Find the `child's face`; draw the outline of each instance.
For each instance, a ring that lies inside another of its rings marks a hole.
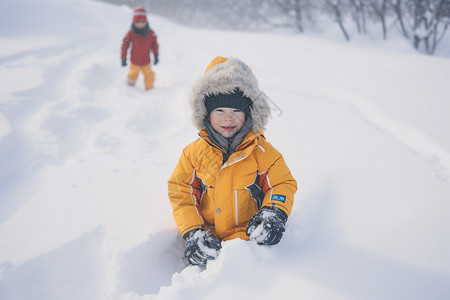
[[[210,114],[210,121],[213,128],[216,132],[220,134],[226,138],[230,138],[234,136],[238,132],[239,132],[243,125],[245,121],[245,113],[239,109],[224,107],[220,107],[213,110]]]
[[[146,26],[146,22],[144,21],[136,21],[138,22],[134,22],[134,26],[139,29],[141,29],[145,27]]]

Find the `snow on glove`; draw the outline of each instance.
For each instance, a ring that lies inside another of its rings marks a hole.
[[[287,216],[285,212],[278,208],[272,207],[264,207],[259,211],[257,212],[249,222],[247,228],[246,233],[250,238],[250,240],[255,241],[259,244],[264,245],[274,245],[278,243],[281,239],[285,230],[285,225],[287,220]]]
[[[184,238],[186,242],[185,256],[189,263],[193,265],[204,265],[208,262],[206,261],[215,259],[218,255],[221,248],[221,244],[217,237],[209,231],[201,229],[194,229],[185,234]]]
[[[123,66],[127,66],[127,63],[126,58],[122,58],[121,61],[121,65]]]

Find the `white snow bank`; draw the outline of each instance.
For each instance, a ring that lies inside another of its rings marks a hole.
[[[120,43],[131,23],[131,9],[92,1],[58,0],[8,0],[0,3],[0,41],[8,41],[0,60],[0,93],[0,299],[241,299],[305,298],[310,299],[448,299],[450,295],[450,243],[449,128],[450,61],[446,58],[430,57],[407,50],[396,42],[358,46],[303,36],[188,29],[149,14],[149,19],[160,43],[160,64],[152,67],[156,74],[155,89],[146,93],[141,77],[134,88],[125,85],[127,69],[120,66]],[[282,153],[299,185],[292,214],[289,218],[285,235],[278,246],[266,247],[239,240],[225,241],[219,257],[204,269],[186,265],[183,259],[184,243],[176,229],[167,195],[166,182],[184,146],[198,137],[191,122],[188,101],[191,85],[216,55],[240,57],[252,67],[261,87],[273,100],[274,113],[264,136]]]

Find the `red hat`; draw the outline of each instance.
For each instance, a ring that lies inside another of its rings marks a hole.
[[[138,8],[133,11],[133,22],[142,21],[148,22],[147,21],[146,12],[144,8]]]

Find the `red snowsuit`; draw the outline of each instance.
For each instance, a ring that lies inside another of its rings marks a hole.
[[[133,32],[131,29],[126,35],[123,40],[121,57],[122,59],[127,57],[127,51],[131,42],[132,46],[131,51],[131,55],[130,59],[133,64],[141,66],[150,64],[150,52],[153,52],[156,56],[158,53],[158,47],[157,38],[154,32],[151,29],[148,34],[144,36]]]
[[[134,86],[141,71],[144,75],[145,88],[148,90],[153,88],[155,79],[155,75],[150,66],[150,51],[156,56],[158,55],[158,45],[156,35],[147,25],[148,32],[140,34],[134,31],[135,27],[127,33],[123,40],[121,55],[122,60],[126,60],[128,49],[131,43],[131,58],[130,56],[131,63],[128,75],[128,84]]]

